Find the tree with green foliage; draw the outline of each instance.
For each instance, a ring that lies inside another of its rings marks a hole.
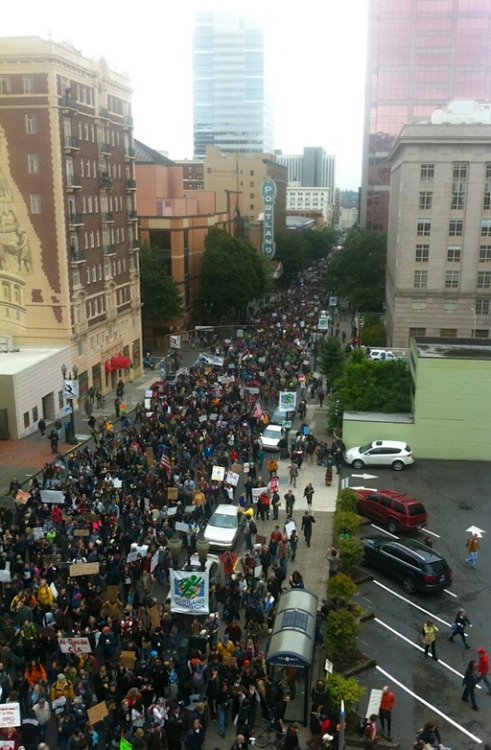
[[[378,311],[382,309],[385,296],[385,273],[387,246],[387,237],[384,233],[362,230],[350,230],[342,249],[333,256],[330,263],[328,282],[329,291],[335,291],[339,296],[346,297],[350,302],[353,308],[362,312],[371,311]]]
[[[181,295],[177,283],[166,272],[161,249],[141,244],[139,257],[140,263],[140,280],[142,307],[142,317],[144,321],[157,320],[171,321],[179,319],[183,312]]]
[[[346,608],[339,608],[341,609],[331,610],[327,616],[324,637],[324,642],[327,658],[335,663],[339,662],[342,666],[355,655],[357,651],[357,637],[359,633],[360,625],[358,619],[355,614]]]
[[[212,319],[217,320],[226,315],[243,313],[251,301],[262,298],[272,286],[272,269],[266,258],[249,243],[231,236],[223,230],[213,228],[207,234],[200,275],[200,300]]]
[[[356,513],[358,501],[358,498],[355,491],[350,488],[345,488],[339,493],[336,504],[336,511],[341,511],[345,512]]]
[[[312,264],[312,256],[311,247],[304,234],[291,232],[293,233],[282,233],[275,238],[276,247],[275,260],[279,261],[283,264],[284,272],[282,279],[284,283],[288,283],[292,276],[307,269]]]
[[[309,246],[311,258],[314,262],[323,258],[327,258],[331,251],[333,246],[336,245],[339,239],[339,232],[330,227],[326,227],[322,231],[312,230],[303,233],[302,235],[306,240]]]
[[[333,384],[343,373],[346,360],[346,354],[339,339],[333,336],[329,336],[324,339],[320,354],[320,367],[321,371],[326,377],[330,384]]]
[[[387,342],[387,333],[385,327],[381,321],[380,315],[372,312],[368,312],[363,315],[364,322],[362,334],[362,342],[363,346],[375,347],[386,346]]]
[[[339,712],[341,708],[341,701],[344,702],[346,713],[354,709],[356,705],[366,691],[366,688],[360,685],[355,677],[344,678],[341,674],[331,673],[328,677],[327,686],[329,690],[332,708]]]
[[[405,413],[411,411],[411,379],[407,363],[401,359],[380,362],[367,359],[361,351],[356,351],[346,365],[344,373],[336,382],[336,397],[341,403],[344,411],[369,411],[387,413]]]

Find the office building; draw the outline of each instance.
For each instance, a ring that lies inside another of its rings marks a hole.
[[[491,141],[491,123],[451,124],[452,119],[443,123],[439,124],[406,125],[396,140],[390,156],[391,170],[391,195],[389,219],[386,289],[386,322],[389,346],[406,348],[413,337],[472,338],[490,338],[491,325],[491,158],[489,145]]]
[[[364,133],[360,224],[363,228],[386,231],[388,226],[390,170],[387,157],[403,125],[428,120],[434,108],[447,106],[452,99],[473,99],[483,102],[491,102],[491,0],[431,0],[423,2],[419,0],[370,0],[369,4]]]
[[[335,157],[332,155],[327,155],[324,149],[319,147],[304,147],[303,155],[284,155],[279,152],[276,153],[276,158],[279,163],[287,167],[288,173],[288,182],[292,187],[325,188],[329,189],[329,202],[334,203],[335,185]]]
[[[194,159],[204,159],[207,146],[218,146],[223,153],[273,153],[274,144],[273,111],[265,61],[263,30],[259,25],[238,15],[223,12],[198,12],[195,17],[193,48],[194,127]]]
[[[131,91],[127,77],[110,71],[105,61],[95,62],[85,58],[71,46],[33,38],[0,38],[0,329],[14,348],[33,347],[43,352],[43,367],[38,378],[31,357],[29,363],[31,379],[37,382],[34,390],[22,393],[23,403],[0,405],[9,410],[10,434],[19,437],[35,428],[40,415],[50,420],[63,413],[62,374],[45,366],[47,349],[64,350],[64,362],[70,371],[76,364],[81,399],[85,398],[89,387],[106,393],[124,373],[118,365],[129,362],[128,378],[141,371],[141,336],[138,255],[138,225],[135,202],[134,153],[132,136]]]

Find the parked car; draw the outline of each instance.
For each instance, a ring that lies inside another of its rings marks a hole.
[[[209,541],[210,545],[223,551],[233,549],[239,533],[240,518],[237,511],[237,506],[232,504],[219,504],[207,523],[204,533],[204,538]]]
[[[380,349],[371,349],[370,352],[369,357],[371,360],[382,361],[393,361],[399,358],[391,351]]]
[[[270,424],[279,425],[283,425],[283,422],[292,422],[295,416],[296,412],[295,410],[282,411],[278,408],[274,410],[274,411],[270,418]]]
[[[414,539],[400,540],[388,539],[384,536],[369,536],[361,539],[365,555],[366,564],[380,569],[386,574],[400,581],[405,592],[412,595],[417,591],[427,592],[440,591],[451,586],[452,580],[452,571],[446,560],[435,550]]]
[[[264,450],[273,451],[279,451],[279,442],[285,434],[285,429],[281,425],[275,424],[269,424],[262,433],[259,438],[259,443]]]
[[[362,446],[349,449],[345,452],[344,459],[347,464],[358,470],[366,466],[390,466],[397,471],[403,470],[405,466],[415,463],[410,446],[404,442],[388,440],[377,440]]]
[[[375,491],[371,489],[354,490],[358,498],[357,509],[358,513],[385,525],[394,534],[400,531],[411,531],[423,528],[427,523],[427,513],[423,504],[417,500],[395,491],[389,490]]]

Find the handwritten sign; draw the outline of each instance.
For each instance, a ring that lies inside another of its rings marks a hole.
[[[124,666],[129,669],[132,670],[134,667],[136,659],[136,652],[132,651],[128,651],[122,650],[120,654],[120,659]]]
[[[92,651],[88,637],[63,637],[58,639],[59,646],[62,653],[72,653],[76,654],[85,653],[89,653]]]
[[[159,554],[158,549],[154,554],[151,559],[150,570],[152,574],[154,571],[158,564],[158,562]]]
[[[29,492],[24,492],[26,491],[19,490],[17,493],[15,500],[20,504],[26,504],[31,496]]]
[[[176,487],[168,487],[167,490],[167,498],[170,500],[177,500],[178,498],[178,488]]]
[[[92,707],[87,709],[87,714],[91,725],[94,725],[99,722],[105,719],[108,715],[108,711],[107,706],[105,700],[104,702],[99,703]]]
[[[221,466],[213,466],[212,471],[212,480],[215,481],[221,481],[224,479],[225,473],[225,468]]]
[[[232,471],[228,471],[226,478],[226,482],[234,486],[237,486],[239,479],[239,474],[236,473]]]
[[[110,586],[106,586],[106,600],[110,602],[115,602],[118,600],[119,594],[119,586],[117,585],[108,585]]]
[[[94,563],[71,564],[69,569],[69,573],[70,577],[75,577],[89,575],[97,575],[99,572],[99,562],[92,562]]]
[[[160,627],[160,616],[159,609],[157,605],[153,605],[155,606],[150,607],[148,611],[150,616],[151,624],[154,628],[156,628]]]
[[[0,728],[21,727],[20,708],[20,704],[15,702],[0,705]]]
[[[74,536],[79,537],[83,537],[88,536],[90,535],[90,531],[87,529],[75,529],[74,532]]]

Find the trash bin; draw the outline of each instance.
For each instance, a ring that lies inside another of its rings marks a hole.
[[[69,443],[70,439],[70,423],[69,421],[65,421],[64,423],[65,437],[65,443]]]

